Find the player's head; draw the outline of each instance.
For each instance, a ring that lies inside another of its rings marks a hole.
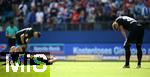
[[[17,47],[13,46],[10,48],[10,52],[16,52],[16,48]]]
[[[33,35],[33,37],[38,38],[40,38],[41,35],[40,32],[34,32]]]
[[[120,30],[120,27],[117,22],[114,21],[112,25],[113,30],[118,31]]]

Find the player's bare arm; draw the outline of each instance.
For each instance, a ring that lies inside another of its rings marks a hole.
[[[125,39],[126,42],[127,38],[127,30],[124,29],[122,25],[119,26],[120,28],[119,27],[120,31]]]
[[[19,37],[21,38],[21,41],[24,45],[25,41],[24,43],[25,35],[23,34]]]
[[[30,40],[27,38],[26,41],[27,42]]]

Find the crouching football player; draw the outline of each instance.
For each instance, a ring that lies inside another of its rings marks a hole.
[[[25,55],[24,59],[25,63],[26,66],[27,64],[27,59],[26,55],[27,49],[27,45],[29,41],[32,37],[39,38],[40,36],[40,32],[35,31],[31,28],[26,28],[24,29],[23,29],[17,32],[16,35],[16,39],[17,43],[22,49],[22,53],[26,54]]]

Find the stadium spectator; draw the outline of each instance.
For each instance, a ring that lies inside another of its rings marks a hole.
[[[86,27],[87,25],[86,30],[93,30],[94,29],[94,25],[96,16],[94,12],[90,13],[89,12],[89,16],[88,14],[86,21],[87,19],[87,24]]]
[[[57,30],[63,30],[64,28],[64,22],[63,24],[64,20],[64,14],[63,14],[60,12],[59,12],[56,18],[56,24]]]
[[[107,3],[109,1],[107,0],[101,0],[102,3]]]
[[[144,4],[141,0],[137,0],[135,4],[134,9],[135,13],[134,11],[134,17],[137,19],[142,19],[142,9],[144,8]]]
[[[16,20],[18,24],[18,28],[21,29],[25,28],[24,27],[24,21],[25,17],[23,13],[24,12],[18,12],[18,14],[16,16]]]
[[[37,12],[35,14],[36,18],[35,16],[36,20],[36,25],[35,23],[33,27],[37,30],[39,31],[43,28],[44,18],[44,13],[41,8],[42,7],[38,7],[37,10]],[[40,3],[39,4],[40,6]]]
[[[56,17],[59,11],[58,8],[58,3],[57,2],[54,2],[50,3],[49,7],[48,11],[49,10],[51,18],[52,17]]]
[[[59,4],[55,1],[52,1],[49,5],[48,11],[49,11],[48,19],[48,23],[52,31],[55,30],[56,30],[56,18],[59,12],[58,5]]]
[[[149,7],[145,5],[142,9],[142,15],[144,18],[145,19],[149,19],[150,13],[150,7]]]
[[[58,6],[59,13],[61,14],[65,14],[66,12],[66,8],[64,2],[60,2]]]
[[[101,1],[99,1],[97,2],[96,13],[96,21],[99,22],[103,20],[102,16],[103,18],[103,5]]]
[[[16,26],[12,20],[11,23],[8,19],[7,23],[8,27],[7,25],[6,32],[6,36],[8,39],[8,48],[11,48],[11,46],[15,46],[16,42],[16,38],[15,35],[18,30],[17,26]]]
[[[135,0],[124,0],[124,9],[127,10],[128,9],[134,4]]]
[[[145,4],[142,9],[142,13],[141,13],[143,18],[141,19],[145,22],[141,24],[145,25],[146,28],[149,28],[150,26],[149,19],[150,21],[150,6],[149,5],[150,1],[148,0],[144,0],[144,4]]]
[[[20,5],[19,3],[19,8],[18,6],[19,12],[23,12],[23,15],[26,16],[28,7],[26,3],[23,1],[22,1]]]
[[[110,3],[105,3],[103,9],[103,14],[105,17],[107,21],[108,16],[111,14],[111,10],[112,10],[110,5],[108,4]]]
[[[38,8],[38,10],[35,15],[36,15],[36,23],[43,24],[44,20],[44,12],[40,9],[42,8]]]
[[[65,15],[65,21],[67,28],[68,31],[70,28],[71,20],[72,14],[72,10],[71,9],[67,9],[67,11]]]
[[[85,30],[86,28],[86,23],[85,25],[86,19],[86,13],[83,9],[80,13],[80,18],[81,30]]]
[[[95,11],[95,5],[93,4],[89,4],[86,9],[87,14],[90,15]]]
[[[30,24],[35,24],[36,20],[35,10],[32,10],[32,11],[28,13],[26,21]]]
[[[71,30],[79,30],[79,26],[80,14],[77,10],[73,10],[71,20]]]
[[[19,12],[18,8],[18,4],[21,3],[21,0],[7,0],[10,1],[12,9],[15,14]]]

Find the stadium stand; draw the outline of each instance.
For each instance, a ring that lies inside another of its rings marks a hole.
[[[0,3],[0,31],[4,31],[6,27],[7,26],[6,21],[10,20],[15,22],[15,23],[18,27],[20,29],[31,26],[38,30],[43,31],[65,31],[80,30],[84,31],[103,30],[109,30],[111,29],[110,25],[114,19],[118,16],[123,15],[125,15],[133,17],[138,20],[144,25],[146,26],[146,30],[150,28],[150,22],[149,24],[150,16],[150,0],[1,0]]]

